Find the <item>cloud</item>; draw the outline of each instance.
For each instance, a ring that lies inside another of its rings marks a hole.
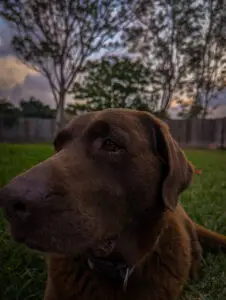
[[[49,87],[48,82],[44,77],[37,72],[29,68],[21,62],[13,55],[9,55],[4,57],[0,57],[0,70],[4,70],[0,74],[0,97],[6,97],[15,104],[18,104],[21,98],[28,99],[33,96],[54,107],[54,101]]]
[[[8,57],[4,57],[0,58],[0,70],[4,70],[0,74],[0,90],[7,90],[13,88],[17,85],[23,83],[25,79],[28,74],[35,74],[37,75],[38,73],[30,69],[19,61],[15,56],[6,56]]]
[[[22,98],[26,100],[33,96],[39,99],[46,104],[50,105],[51,107],[55,107],[55,102],[49,86],[48,82],[44,76],[37,72],[29,68],[17,59],[13,51],[11,46],[12,30],[6,22],[1,18],[0,19],[0,83],[0,97],[4,97],[8,99],[14,103],[14,104],[18,104]],[[72,97],[69,95],[66,100],[68,102],[72,102]]]
[[[55,102],[52,95],[48,82],[42,75],[38,74],[29,74],[25,79],[23,84],[21,86],[21,92],[22,96],[25,100],[31,98],[29,97],[33,96],[39,99],[46,104],[50,105],[51,107],[55,107]]]
[[[55,104],[49,87],[48,82],[44,77],[37,72],[29,68],[17,59],[15,55],[11,46],[12,30],[9,26],[4,20],[0,18],[0,70],[3,70],[0,74],[0,97],[5,97],[11,101],[15,104],[18,104],[21,98],[28,99],[33,96],[52,106]]]
[[[16,57],[12,56],[9,56],[0,58],[0,69],[5,71],[0,73],[0,97],[4,97],[10,100],[17,106],[22,98],[26,100],[33,96],[39,99],[44,103],[50,105],[51,107],[55,107],[55,102],[48,83],[47,79],[39,73],[30,69],[19,61]],[[66,100],[67,103],[72,101],[72,97],[69,95]]]
[[[27,75],[20,78],[16,78],[16,80],[12,81],[10,86],[8,85],[9,88],[0,90],[0,96],[8,99],[11,101],[16,105],[18,105],[21,99],[27,100],[32,96],[33,96],[39,99],[46,104],[51,105],[49,106],[54,107],[55,103],[47,82],[44,77],[39,74],[34,74],[28,73]]]

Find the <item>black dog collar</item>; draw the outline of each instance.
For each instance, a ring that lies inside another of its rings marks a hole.
[[[122,262],[114,262],[104,259],[95,257],[91,256],[93,257],[89,257],[87,262],[89,267],[91,270],[95,270],[105,276],[115,281],[121,282],[123,286],[123,291],[126,291],[128,281],[134,270],[134,267],[130,268],[124,263]]]

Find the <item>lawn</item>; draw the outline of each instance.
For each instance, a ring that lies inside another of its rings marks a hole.
[[[182,195],[181,201],[193,219],[211,229],[216,230],[226,235],[226,152],[193,150],[186,151],[189,158],[196,166],[202,170],[202,174],[196,176],[192,187]],[[30,251],[24,247],[13,242],[6,231],[5,222],[0,214],[0,300],[43,300],[43,295],[44,285],[46,277],[45,268],[43,259]],[[226,299],[226,255],[205,253],[204,259],[200,273],[200,277],[197,282],[188,284],[181,299],[186,300],[222,300]],[[7,183],[12,177],[50,156],[53,151],[52,147],[48,145],[14,145],[0,144],[0,187]]]

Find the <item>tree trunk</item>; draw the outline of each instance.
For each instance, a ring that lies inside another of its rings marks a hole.
[[[202,119],[205,119],[207,115],[208,111],[208,104],[210,104],[206,101],[208,101],[206,98],[205,102],[202,113]]]
[[[59,97],[59,100],[56,113],[56,117],[55,130],[55,135],[61,130],[64,125],[64,108],[65,98],[65,94],[63,93],[61,93]]]

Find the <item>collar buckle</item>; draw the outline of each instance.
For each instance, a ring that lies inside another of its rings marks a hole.
[[[128,282],[129,279],[133,272],[135,267],[131,267],[133,268],[127,268],[126,271],[123,282],[123,291],[125,292],[127,288]]]

